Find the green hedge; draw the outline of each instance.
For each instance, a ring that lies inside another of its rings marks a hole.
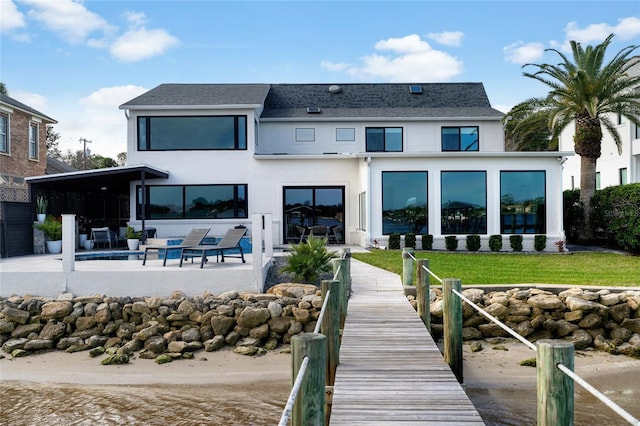
[[[624,250],[640,254],[640,183],[610,187],[597,191],[592,200],[592,207],[591,222],[596,235],[604,236],[609,242]]]
[[[521,235],[510,235],[509,238],[511,248],[516,252],[521,252],[523,248],[523,236]]]
[[[497,252],[501,250],[503,245],[502,239],[502,235],[491,235],[489,239],[489,246],[491,251],[493,252]]]
[[[398,233],[393,233],[389,235],[389,249],[400,249],[401,241],[401,235]]]
[[[432,250],[433,242],[433,235],[429,234],[423,234],[421,237],[422,244],[421,245],[422,250]]]
[[[547,239],[546,235],[535,235],[534,240],[534,246],[535,250],[539,252],[544,251],[546,244]]]
[[[454,235],[450,235],[445,237],[445,243],[446,249],[450,251],[454,251],[457,249],[458,245],[458,241],[456,236]]]
[[[566,238],[569,242],[578,242],[578,238],[581,224],[583,220],[583,207],[579,200],[580,194],[580,189],[575,189],[573,190],[567,190],[563,192],[563,222]]]
[[[405,248],[411,248],[415,249],[416,245],[416,235],[413,233],[409,233],[405,235]]]
[[[480,237],[479,235],[467,235],[466,238],[466,247],[468,251],[477,251],[479,250],[481,246],[481,242]]]

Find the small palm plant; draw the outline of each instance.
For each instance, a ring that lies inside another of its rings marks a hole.
[[[335,252],[327,250],[326,245],[327,240],[324,238],[317,238],[310,235],[306,242],[292,245],[293,251],[287,257],[287,262],[280,272],[287,272],[295,274],[295,280],[300,280],[304,282],[315,283],[321,273],[331,270],[330,260],[336,256]]]

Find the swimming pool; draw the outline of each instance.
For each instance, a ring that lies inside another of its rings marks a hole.
[[[141,256],[145,253],[142,251],[108,251],[106,252],[100,252],[78,253],[75,254],[75,261],[101,260],[141,260]]]

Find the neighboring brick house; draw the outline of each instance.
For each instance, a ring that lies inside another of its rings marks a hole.
[[[4,94],[0,94],[0,201],[8,201],[29,202],[28,186],[23,178],[45,174],[47,165],[46,126],[58,123],[54,119]]]

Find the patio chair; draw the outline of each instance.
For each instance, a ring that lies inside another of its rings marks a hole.
[[[106,248],[107,243],[110,249],[112,249],[112,243],[117,246],[117,242],[115,236],[112,232],[108,227],[104,227],[100,228],[91,228],[91,238],[90,238],[93,242],[93,247],[96,248],[98,244],[104,244]]]
[[[328,242],[329,236],[329,228],[326,226],[320,225],[310,226],[310,233],[313,237],[317,237],[326,239]]]
[[[186,247],[181,249],[180,266],[181,267],[184,259],[191,258],[192,262],[194,257],[201,257],[200,268],[202,268],[207,261],[207,253],[215,252],[217,261],[218,261],[218,255],[223,263],[225,260],[225,252],[238,250],[240,255],[236,256],[227,254],[226,257],[237,257],[242,259],[242,263],[246,263],[244,256],[243,250],[240,244],[242,237],[246,234],[247,228],[234,228],[230,230],[229,229],[217,245],[200,245],[196,247]]]
[[[194,247],[199,246],[202,242],[207,234],[210,230],[210,227],[205,229],[192,229],[189,233],[179,245],[149,246],[145,247],[145,251],[142,264],[145,265],[146,264],[147,254],[151,251],[156,251],[159,255],[161,251],[164,252],[163,266],[167,266],[166,265],[168,250],[172,250],[174,249],[181,250],[185,248]]]

